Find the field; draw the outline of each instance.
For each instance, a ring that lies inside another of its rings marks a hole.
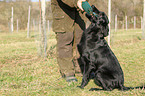
[[[38,45],[36,37],[34,32],[31,34],[31,38],[26,38],[26,31],[22,31],[18,33],[17,32],[11,33],[1,32],[0,35],[0,96],[145,96],[145,90],[140,89],[136,89],[127,91],[120,91],[116,89],[112,91],[89,91],[89,89],[94,88],[100,88],[94,84],[93,80],[91,80],[87,86],[83,89],[78,88],[77,86],[80,85],[82,76],[81,78],[77,76],[78,82],[76,83],[68,83],[63,79],[61,77],[59,73],[59,68],[56,61],[56,53],[55,49],[56,44],[55,35],[54,33],[50,33],[48,39],[48,49],[47,54],[48,52],[48,57],[44,59],[45,58],[42,58],[38,57]],[[125,80],[125,86],[132,87],[140,86],[145,84],[145,40],[141,40],[141,30],[137,29],[139,30],[127,30],[129,31],[119,30],[111,34],[112,39],[111,40],[111,47],[113,51],[116,55],[121,65],[124,72]]]

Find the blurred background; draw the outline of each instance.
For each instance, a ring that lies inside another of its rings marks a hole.
[[[0,10],[1,8],[0,13],[0,31],[4,31],[8,32],[11,31],[11,25],[10,27],[11,23],[12,13],[12,7],[13,9],[13,22],[14,30],[17,30],[17,22],[18,24],[18,29],[21,30],[26,30],[27,28],[28,18],[29,6],[31,7],[30,12],[31,10],[30,15],[30,27],[31,31],[34,30],[34,27],[37,28],[36,26],[39,24],[39,16],[40,18],[39,11],[39,2],[35,2],[39,0],[0,0]],[[49,1],[47,2],[46,3],[46,20],[51,20],[52,18],[50,5],[50,1]]]
[[[11,25],[12,11],[12,7],[13,9],[13,22],[14,30],[17,30],[17,25],[19,30],[26,30],[27,28],[28,18],[29,6],[31,6],[30,12],[31,10],[30,17],[31,17],[30,21],[30,25],[31,31],[34,30],[38,30],[34,28],[40,28],[38,27],[37,27],[39,23],[39,4],[38,0],[0,0],[0,31],[4,31],[9,32],[11,28],[10,25]],[[143,0],[112,0],[111,3],[112,10],[111,11],[111,28],[114,29],[115,29],[115,18],[116,18],[117,26],[116,28],[119,29],[126,29],[126,17],[127,19],[127,28],[130,29],[141,28],[143,12]],[[93,4],[102,11],[104,11],[107,15],[108,11],[108,0],[91,0],[91,2],[97,1],[94,3]],[[52,16],[50,2],[51,2],[50,0],[46,0],[46,21],[50,20],[50,27],[51,29]]]
[[[47,49],[47,39],[51,38],[55,38],[55,35],[51,28],[52,22],[51,2],[51,0],[45,0],[45,6],[46,4],[45,11],[45,32],[43,35],[42,28],[40,18],[40,11],[39,0],[0,0],[0,33],[10,33],[17,32],[21,33],[22,32],[28,36],[26,37],[34,37],[36,42],[41,42],[41,41],[45,43],[45,53]],[[125,42],[132,42],[137,40],[141,40],[144,36],[143,25],[143,5],[144,1],[142,0],[111,0],[111,18],[110,22],[111,30],[110,35],[108,41],[108,42],[110,46],[110,41],[112,46],[116,43]],[[108,5],[109,0],[90,0],[90,5],[95,5],[99,10],[104,12],[108,15]],[[87,25],[91,24],[88,20]],[[38,48],[39,51],[42,48]],[[35,44],[38,45],[40,44]]]

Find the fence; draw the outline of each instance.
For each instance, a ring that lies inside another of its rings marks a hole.
[[[116,14],[113,20],[114,20],[114,21],[112,25],[112,28],[116,30],[114,31],[117,31],[117,29],[127,29],[125,30],[130,29],[142,29],[143,25],[143,20],[141,16],[136,16],[130,17],[126,16],[123,18],[119,18]]]
[[[12,33],[13,31],[18,32],[20,32],[20,30],[23,30],[27,31],[27,37],[31,36],[31,32],[35,32],[36,36],[36,41],[39,41],[39,33],[41,29],[40,28],[41,24],[40,26],[39,13],[39,12],[36,13],[37,16],[31,16],[32,13],[33,15],[36,11],[36,10],[35,11],[34,9],[34,5],[33,7],[29,6],[27,11],[27,17],[24,18],[27,18],[27,22],[28,23],[23,23],[21,19],[23,18],[16,18],[15,9],[14,7],[11,7],[11,11],[8,13],[11,13],[10,20],[9,18],[6,26],[3,26],[3,30],[0,26],[0,31],[3,31]],[[142,16],[137,16],[127,17],[129,16],[122,17],[117,15],[113,15],[115,16],[112,16],[111,21],[111,43],[116,42],[113,40],[117,40],[117,39],[113,37],[119,36],[118,33],[123,36],[129,36],[130,34],[130,37],[133,33],[126,31],[130,29],[137,30],[140,32],[136,34],[141,34],[141,29],[143,28],[143,23],[142,25],[143,21]],[[47,12],[46,14],[49,14],[49,18],[46,18],[47,20],[47,25],[46,23],[47,29],[46,27],[47,31],[47,37],[48,35],[51,30],[52,20],[50,18],[52,18],[50,13]],[[128,32],[121,34],[119,33],[122,33],[118,30],[123,30]],[[19,27],[22,26],[25,24],[26,26],[26,27],[22,29]],[[35,9],[39,10],[36,7],[35,6]],[[138,30],[139,28],[140,30]]]

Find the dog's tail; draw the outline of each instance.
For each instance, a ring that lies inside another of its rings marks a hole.
[[[144,84],[143,86],[133,87],[126,87],[124,86],[119,88],[119,90],[126,91],[136,89],[140,89],[144,90],[145,88]]]
[[[123,86],[122,88],[117,88],[122,91],[126,91],[135,89],[139,89],[144,90],[145,88],[145,86],[132,87],[127,87]],[[92,88],[88,91],[98,91],[103,90],[105,89],[93,88]],[[108,91],[112,91],[110,90],[105,90]],[[113,90],[113,89],[112,88],[112,90]]]

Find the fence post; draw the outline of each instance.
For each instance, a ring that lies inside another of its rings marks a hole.
[[[41,32],[40,36],[41,34],[40,41],[41,39],[40,43],[41,41],[40,46],[40,56],[43,57],[47,57],[47,51],[46,53],[47,49],[47,43],[46,30],[46,25],[45,12],[46,14],[45,9],[45,0],[40,1],[40,0],[39,1],[40,13],[40,17],[41,27],[39,28],[41,28],[40,32]]]
[[[115,15],[115,33],[117,30],[117,15]]]
[[[108,3],[108,11],[109,23],[109,33],[108,40],[108,44],[110,47],[110,43],[111,31],[111,0],[109,0]]]
[[[141,29],[143,29],[143,20],[142,16],[140,17],[141,21]]]
[[[144,0],[144,4],[143,15],[143,25],[142,34],[142,38],[145,39],[145,0]]]
[[[48,29],[48,34],[50,30],[50,24],[48,19],[47,23]]]
[[[13,22],[13,6],[12,8],[12,12],[11,23],[11,31],[13,34],[14,29]]]
[[[124,31],[124,25],[125,27],[124,23],[124,19],[122,22],[122,28]]]
[[[18,29],[19,26],[18,23],[19,25],[19,20],[17,18],[17,33],[18,31],[19,27]]]
[[[136,29],[136,16],[134,16],[134,29]]]
[[[48,29],[48,37],[49,39],[50,29],[50,22],[49,19],[47,23]]]
[[[30,25],[30,16],[31,10],[31,6],[29,6],[28,17],[27,30],[27,38],[31,37],[30,36],[30,31],[29,33]]]
[[[128,24],[127,20],[127,16],[125,16],[126,26],[126,30],[128,30],[128,27],[127,22]]]
[[[11,32],[11,21],[8,22],[9,32]],[[11,20],[11,19],[10,18],[10,20]]]
[[[34,18],[33,21],[33,31],[36,31],[36,24]]]

